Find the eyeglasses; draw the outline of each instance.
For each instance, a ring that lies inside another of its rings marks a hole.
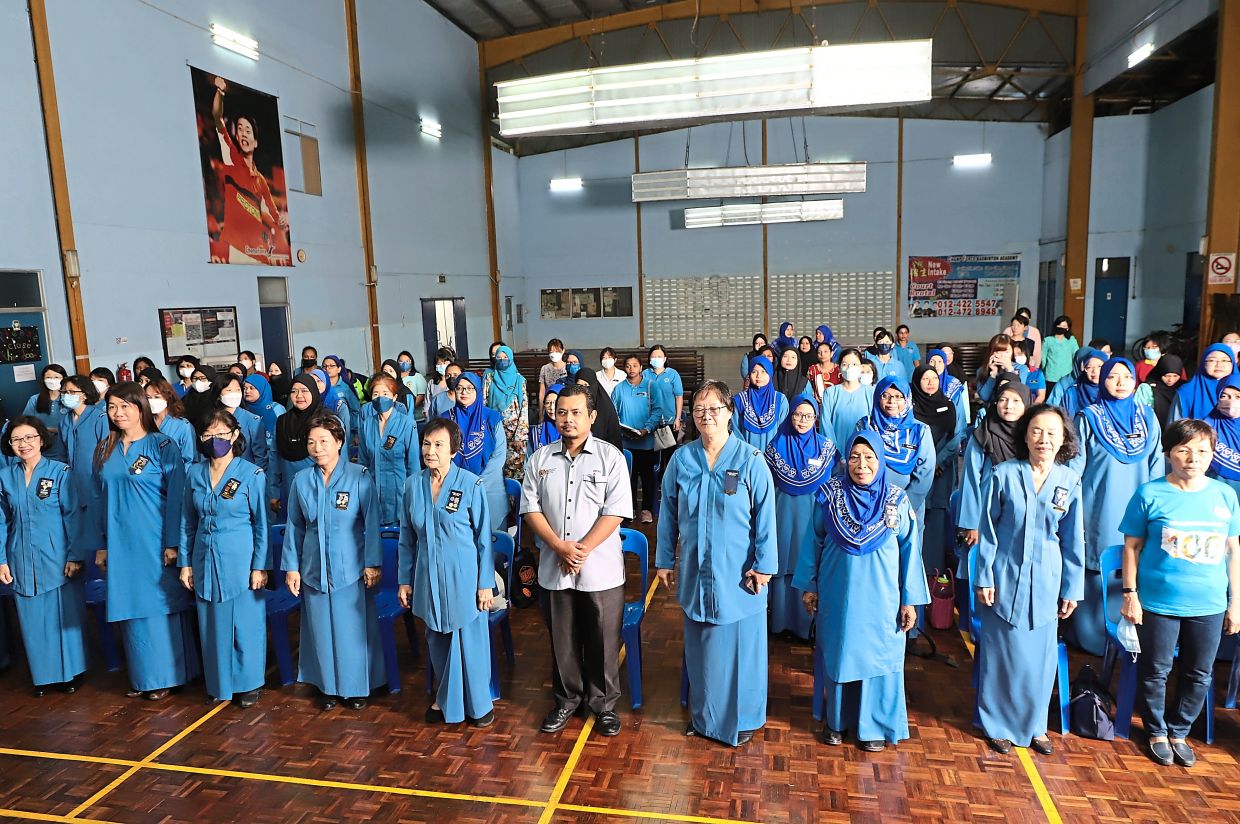
[[[9,440],[10,444],[14,446],[19,446],[31,444],[42,439],[39,435],[29,435],[31,436],[15,437],[11,437]]]
[[[215,438],[227,439],[231,433],[231,431],[227,432],[205,433],[199,436],[199,442],[205,443]]]
[[[67,395],[85,395],[84,391],[75,389],[67,389],[62,391],[62,394]]]
[[[814,420],[816,416],[814,413],[796,413],[791,416],[793,420],[799,421],[810,422]]]
[[[692,407],[692,416],[698,419],[715,418],[723,410],[727,409],[726,405],[718,405],[720,406],[702,407]]]

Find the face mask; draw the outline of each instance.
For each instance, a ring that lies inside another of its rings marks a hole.
[[[440,375],[444,375],[446,371],[447,363],[436,363],[436,372]]]
[[[875,345],[877,350],[880,355],[886,355],[891,353],[894,344],[889,343],[879,343]]]
[[[506,357],[500,357],[495,360],[495,365],[496,369],[502,371],[506,369],[509,365],[510,359]]]
[[[199,449],[202,454],[208,458],[221,458],[227,454],[232,450],[233,445],[232,441],[226,438],[213,437],[207,440],[199,442]]]
[[[1160,350],[1158,349],[1145,348],[1143,351],[1144,359],[1152,361],[1157,361],[1160,357]]]
[[[312,368],[316,365],[317,359],[313,358],[303,358],[301,362],[303,369],[308,370]]]
[[[210,387],[210,382],[205,380],[193,381],[192,387],[196,392],[205,393]]]
[[[219,396],[220,402],[226,407],[230,409],[235,409],[239,407],[242,401],[243,394],[240,392],[226,392]]]
[[[193,367],[183,367],[178,370],[178,374],[183,378],[186,379],[190,378],[193,372]]]
[[[873,375],[869,372],[862,372],[859,378],[859,380],[862,385],[869,386],[873,384],[874,380]]]
[[[566,367],[566,372],[569,377],[575,377],[580,370],[580,364],[576,363],[569,363]]]
[[[1055,329],[1055,334],[1059,336],[1065,337],[1068,335],[1069,331],[1067,327],[1057,326]]]
[[[1226,345],[1232,350],[1233,356],[1240,352],[1240,343],[1228,343],[1224,345]]]
[[[849,382],[857,382],[861,377],[862,372],[860,365],[852,365],[844,367],[842,371],[843,379]]]
[[[92,380],[92,383],[101,397],[107,392],[110,387],[105,381],[96,380]]]
[[[1117,636],[1120,643],[1127,652],[1135,655],[1141,653],[1141,646],[1135,625],[1129,619],[1121,617],[1117,629]]]
[[[448,389],[455,392],[461,380],[461,376],[448,377],[446,383]]]
[[[650,367],[655,370],[662,369],[667,359],[660,357],[650,357]]]
[[[83,398],[79,395],[66,395],[61,398],[62,405],[69,410],[77,409],[82,404]]]
[[[158,415],[163,413],[167,410],[168,402],[162,398],[148,398],[148,405],[153,415]]]
[[[61,387],[62,381],[60,378],[51,378],[43,380],[46,388],[52,391],[59,391]]]
[[[375,409],[381,414],[389,412],[393,407],[394,399],[384,396],[378,396],[372,399],[372,403]]]
[[[549,358],[552,363],[561,363],[563,356],[563,354],[559,352],[549,352]]]
[[[1023,354],[1019,354],[1015,356],[1014,360],[1016,364],[1026,364],[1028,358]]]
[[[248,372],[253,366],[252,362],[240,361],[241,366],[245,368]]]
[[[615,360],[612,358],[602,358],[601,361],[601,365],[603,369],[608,370],[612,369],[615,365]]]
[[[412,369],[412,362],[402,361],[398,364],[400,372],[410,372]]]

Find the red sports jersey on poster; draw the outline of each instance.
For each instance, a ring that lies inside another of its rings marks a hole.
[[[221,236],[221,242],[263,263],[267,262],[277,229],[276,210],[266,179],[257,171],[252,172],[244,162],[242,154],[226,131],[217,130],[223,165],[221,181],[224,198],[224,218]]]

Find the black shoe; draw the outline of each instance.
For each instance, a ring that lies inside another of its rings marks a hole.
[[[568,723],[575,711],[575,709],[556,707],[545,717],[540,727],[540,731],[544,733],[555,733],[561,731]]]
[[[491,726],[493,724],[495,717],[494,711],[490,710],[484,715],[478,718],[468,718],[468,722],[472,727],[479,728],[483,728]]]
[[[999,738],[988,738],[987,742],[990,748],[996,752],[1005,755],[1011,752],[1013,745],[1011,740]]]
[[[1191,767],[1195,765],[1197,759],[1195,753],[1189,746],[1186,741],[1171,741],[1170,746],[1173,756],[1175,762],[1185,767]]]
[[[125,696],[128,698],[141,698],[146,696],[146,692],[142,690],[133,689],[126,691]]]
[[[754,730],[747,730],[738,732],[738,737],[737,746],[741,746],[749,743],[753,738],[756,731]]]
[[[840,746],[843,742],[843,733],[832,729],[828,726],[824,725],[820,735],[820,739],[824,744],[832,746]]]
[[[256,689],[251,691],[245,692],[234,696],[233,701],[239,708],[246,709],[253,707],[258,703],[261,693],[261,689]]]
[[[33,697],[38,698],[42,697],[46,695],[47,689],[46,685],[38,685],[33,687],[31,693]]]
[[[858,748],[865,752],[880,752],[884,750],[886,745],[885,741],[881,740],[871,740],[867,741],[858,741]]]
[[[424,717],[426,723],[442,724],[447,722],[441,709],[433,706],[427,708]]]
[[[698,730],[694,727],[692,722],[690,721],[686,727],[684,734],[687,737],[702,737]]]
[[[167,688],[162,688],[164,689],[153,690],[146,693],[144,697],[149,701],[159,701],[166,697],[171,693],[171,689]]]
[[[357,711],[364,709],[367,705],[367,698],[363,697],[354,697],[352,698],[346,698],[343,702],[346,708]]]
[[[1029,747],[1041,755],[1051,755],[1053,751],[1052,743],[1048,736],[1043,735],[1032,740]]]
[[[605,711],[598,714],[595,728],[601,736],[610,737],[617,735],[621,730],[622,725],[619,716],[613,711]]]
[[[1152,759],[1157,763],[1163,766],[1171,766],[1174,762],[1174,756],[1171,746],[1167,740],[1160,741],[1150,741],[1148,747],[1148,751]]]
[[[74,694],[77,690],[77,683],[76,679],[75,679],[58,684],[56,688],[59,692],[66,694]]]
[[[319,703],[320,709],[325,710],[330,710],[335,709],[338,705],[338,699],[334,696],[324,695],[320,698]]]

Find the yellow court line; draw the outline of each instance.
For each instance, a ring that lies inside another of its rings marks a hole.
[[[80,820],[64,816],[0,808],[0,818],[12,818],[26,820],[56,822],[73,822],[76,824]],[[92,824],[112,824],[108,822],[98,819],[92,819]]]
[[[594,807],[570,804],[559,804],[558,810],[606,815],[610,816],[682,822],[690,822],[694,824],[751,824],[742,820],[709,817],[686,814],[664,813],[645,811]]]

